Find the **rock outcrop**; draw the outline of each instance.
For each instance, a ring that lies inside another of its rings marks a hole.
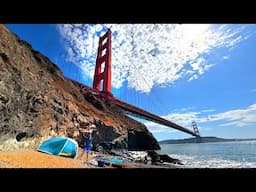
[[[115,148],[128,148],[128,132],[132,139],[129,143],[129,148],[139,150],[155,150],[160,148],[157,141],[144,125],[128,117],[117,107],[96,97],[90,91],[82,90],[69,79],[63,76],[61,71],[56,64],[52,63],[48,58],[37,51],[33,50],[30,44],[22,40],[16,35],[8,30],[4,25],[0,25],[0,150],[5,150],[21,148],[30,148],[34,149],[44,140],[50,137],[63,135],[75,139],[81,147],[84,140],[83,131],[94,126],[97,131],[94,135],[94,144],[105,142],[112,142]]]

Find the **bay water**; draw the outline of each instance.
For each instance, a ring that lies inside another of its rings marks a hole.
[[[256,168],[256,140],[252,141],[246,141],[226,142],[204,143],[196,143],[174,144],[162,144],[159,153],[164,154],[168,154],[170,157],[178,159],[185,165],[180,167],[189,168]]]

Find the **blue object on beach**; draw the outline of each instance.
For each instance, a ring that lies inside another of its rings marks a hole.
[[[49,154],[63,156],[74,158],[77,155],[78,151],[78,146],[77,142],[72,139],[65,137],[55,137],[50,139],[49,139],[40,144],[37,150],[41,152],[43,152]]]
[[[122,159],[114,158],[110,158],[109,161],[115,163],[123,163],[124,161]]]
[[[97,159],[99,160],[97,161],[100,161],[112,163],[124,163],[128,161],[126,161],[121,159],[115,158],[107,158],[101,157]]]

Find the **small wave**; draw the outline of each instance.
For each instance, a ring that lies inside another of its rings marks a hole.
[[[236,143],[238,143],[241,142],[239,143],[246,144],[256,144],[256,140],[249,140],[247,141],[240,141]]]
[[[181,160],[184,165],[183,167],[186,168],[256,168],[256,162],[243,162],[228,160],[219,159],[215,158],[209,159],[202,159],[201,157],[197,156],[178,155],[174,154],[169,154],[170,157],[179,159],[180,160]]]

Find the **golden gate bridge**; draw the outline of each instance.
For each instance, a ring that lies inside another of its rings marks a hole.
[[[124,113],[160,124],[192,135],[200,139],[199,131],[193,127],[194,131],[191,130],[159,116],[151,113],[147,111],[115,98],[111,91],[111,82],[112,74],[111,70],[112,54],[112,47],[111,40],[112,34],[110,29],[104,34],[104,35],[100,37],[96,61],[95,71],[94,75],[93,84],[92,88],[88,86],[82,84],[76,81],[72,80],[73,83],[81,89],[95,93],[99,97],[108,101],[120,108]]]

